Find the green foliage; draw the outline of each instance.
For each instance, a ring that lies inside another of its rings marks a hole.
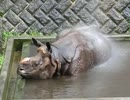
[[[9,37],[16,36],[20,36],[18,33],[14,32],[5,32],[7,31],[3,32],[2,37],[3,41],[6,42]]]
[[[3,40],[2,45],[2,50],[3,50],[1,54],[0,55],[0,70],[1,70],[3,62],[4,62],[4,52],[6,44],[7,41],[9,37],[15,36],[19,36],[19,34],[14,32],[3,32],[2,37],[2,42]]]
[[[35,30],[34,30],[30,31],[31,32],[27,35],[32,36],[43,36],[43,34]]]
[[[28,36],[56,36],[58,34],[55,33],[51,34],[53,33],[44,34],[40,32],[39,32],[36,30],[32,30],[32,32],[31,30],[29,34],[28,32]],[[27,35],[27,34],[26,33],[26,35]]]
[[[70,0],[73,2],[75,2],[75,0]]]
[[[0,70],[2,67],[2,65],[4,61],[4,55],[2,54],[0,54]]]
[[[3,17],[4,13],[5,12],[0,11],[0,17]]]
[[[126,20],[128,23],[128,27],[127,34],[130,34],[130,18],[127,18]]]
[[[9,37],[18,36],[19,36],[21,35],[15,32],[5,32],[7,31],[3,32],[2,37],[3,42],[2,45],[3,50],[6,46],[7,41]]]
[[[27,37],[39,36],[43,36],[43,34],[38,32],[39,31],[31,30],[33,31],[29,31],[31,32],[27,34],[22,34],[14,32],[9,32],[7,31],[3,32],[2,37],[3,42],[2,45],[3,50],[1,54],[0,55],[0,71],[4,60],[4,52],[8,38],[11,37],[18,36],[22,37],[29,36]],[[49,34],[49,36],[56,36],[56,34]]]

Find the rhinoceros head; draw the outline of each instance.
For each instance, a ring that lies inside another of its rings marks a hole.
[[[18,71],[17,69],[18,74],[22,76],[22,77],[26,79],[26,78],[39,79],[44,79],[51,78],[56,71],[56,69],[58,65],[58,64],[57,60],[53,59],[51,56],[51,51],[52,53],[51,47],[49,42],[46,43],[46,45],[43,44],[39,41],[33,38],[32,39],[32,43],[33,41],[34,45],[38,47],[37,52],[37,54],[35,56],[31,57],[27,57],[23,59],[19,62]]]

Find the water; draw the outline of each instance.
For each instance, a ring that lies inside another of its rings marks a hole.
[[[24,91],[23,99],[37,99],[50,98],[48,99],[55,98],[85,98],[104,97],[129,97],[130,95],[130,78],[129,80],[130,72],[130,45],[129,41],[118,41],[114,46],[111,59],[109,60],[105,63],[101,65],[97,66],[78,76],[74,76],[70,77],[71,76],[66,76],[58,77],[46,80],[26,80]],[[31,49],[34,53],[35,49]],[[34,48],[32,45],[31,48]]]

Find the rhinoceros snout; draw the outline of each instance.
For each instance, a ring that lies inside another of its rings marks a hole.
[[[23,65],[19,65],[19,69],[18,67],[17,72],[19,75],[22,75],[26,73],[25,68],[24,69]]]
[[[19,70],[20,73],[23,74],[26,72],[24,68],[20,67]]]

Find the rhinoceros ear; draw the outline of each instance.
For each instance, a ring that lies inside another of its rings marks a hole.
[[[37,47],[41,47],[43,44],[39,41],[33,38],[32,39],[33,44]]]
[[[52,49],[50,43],[48,42],[46,42],[46,44],[48,51],[52,53]]]

